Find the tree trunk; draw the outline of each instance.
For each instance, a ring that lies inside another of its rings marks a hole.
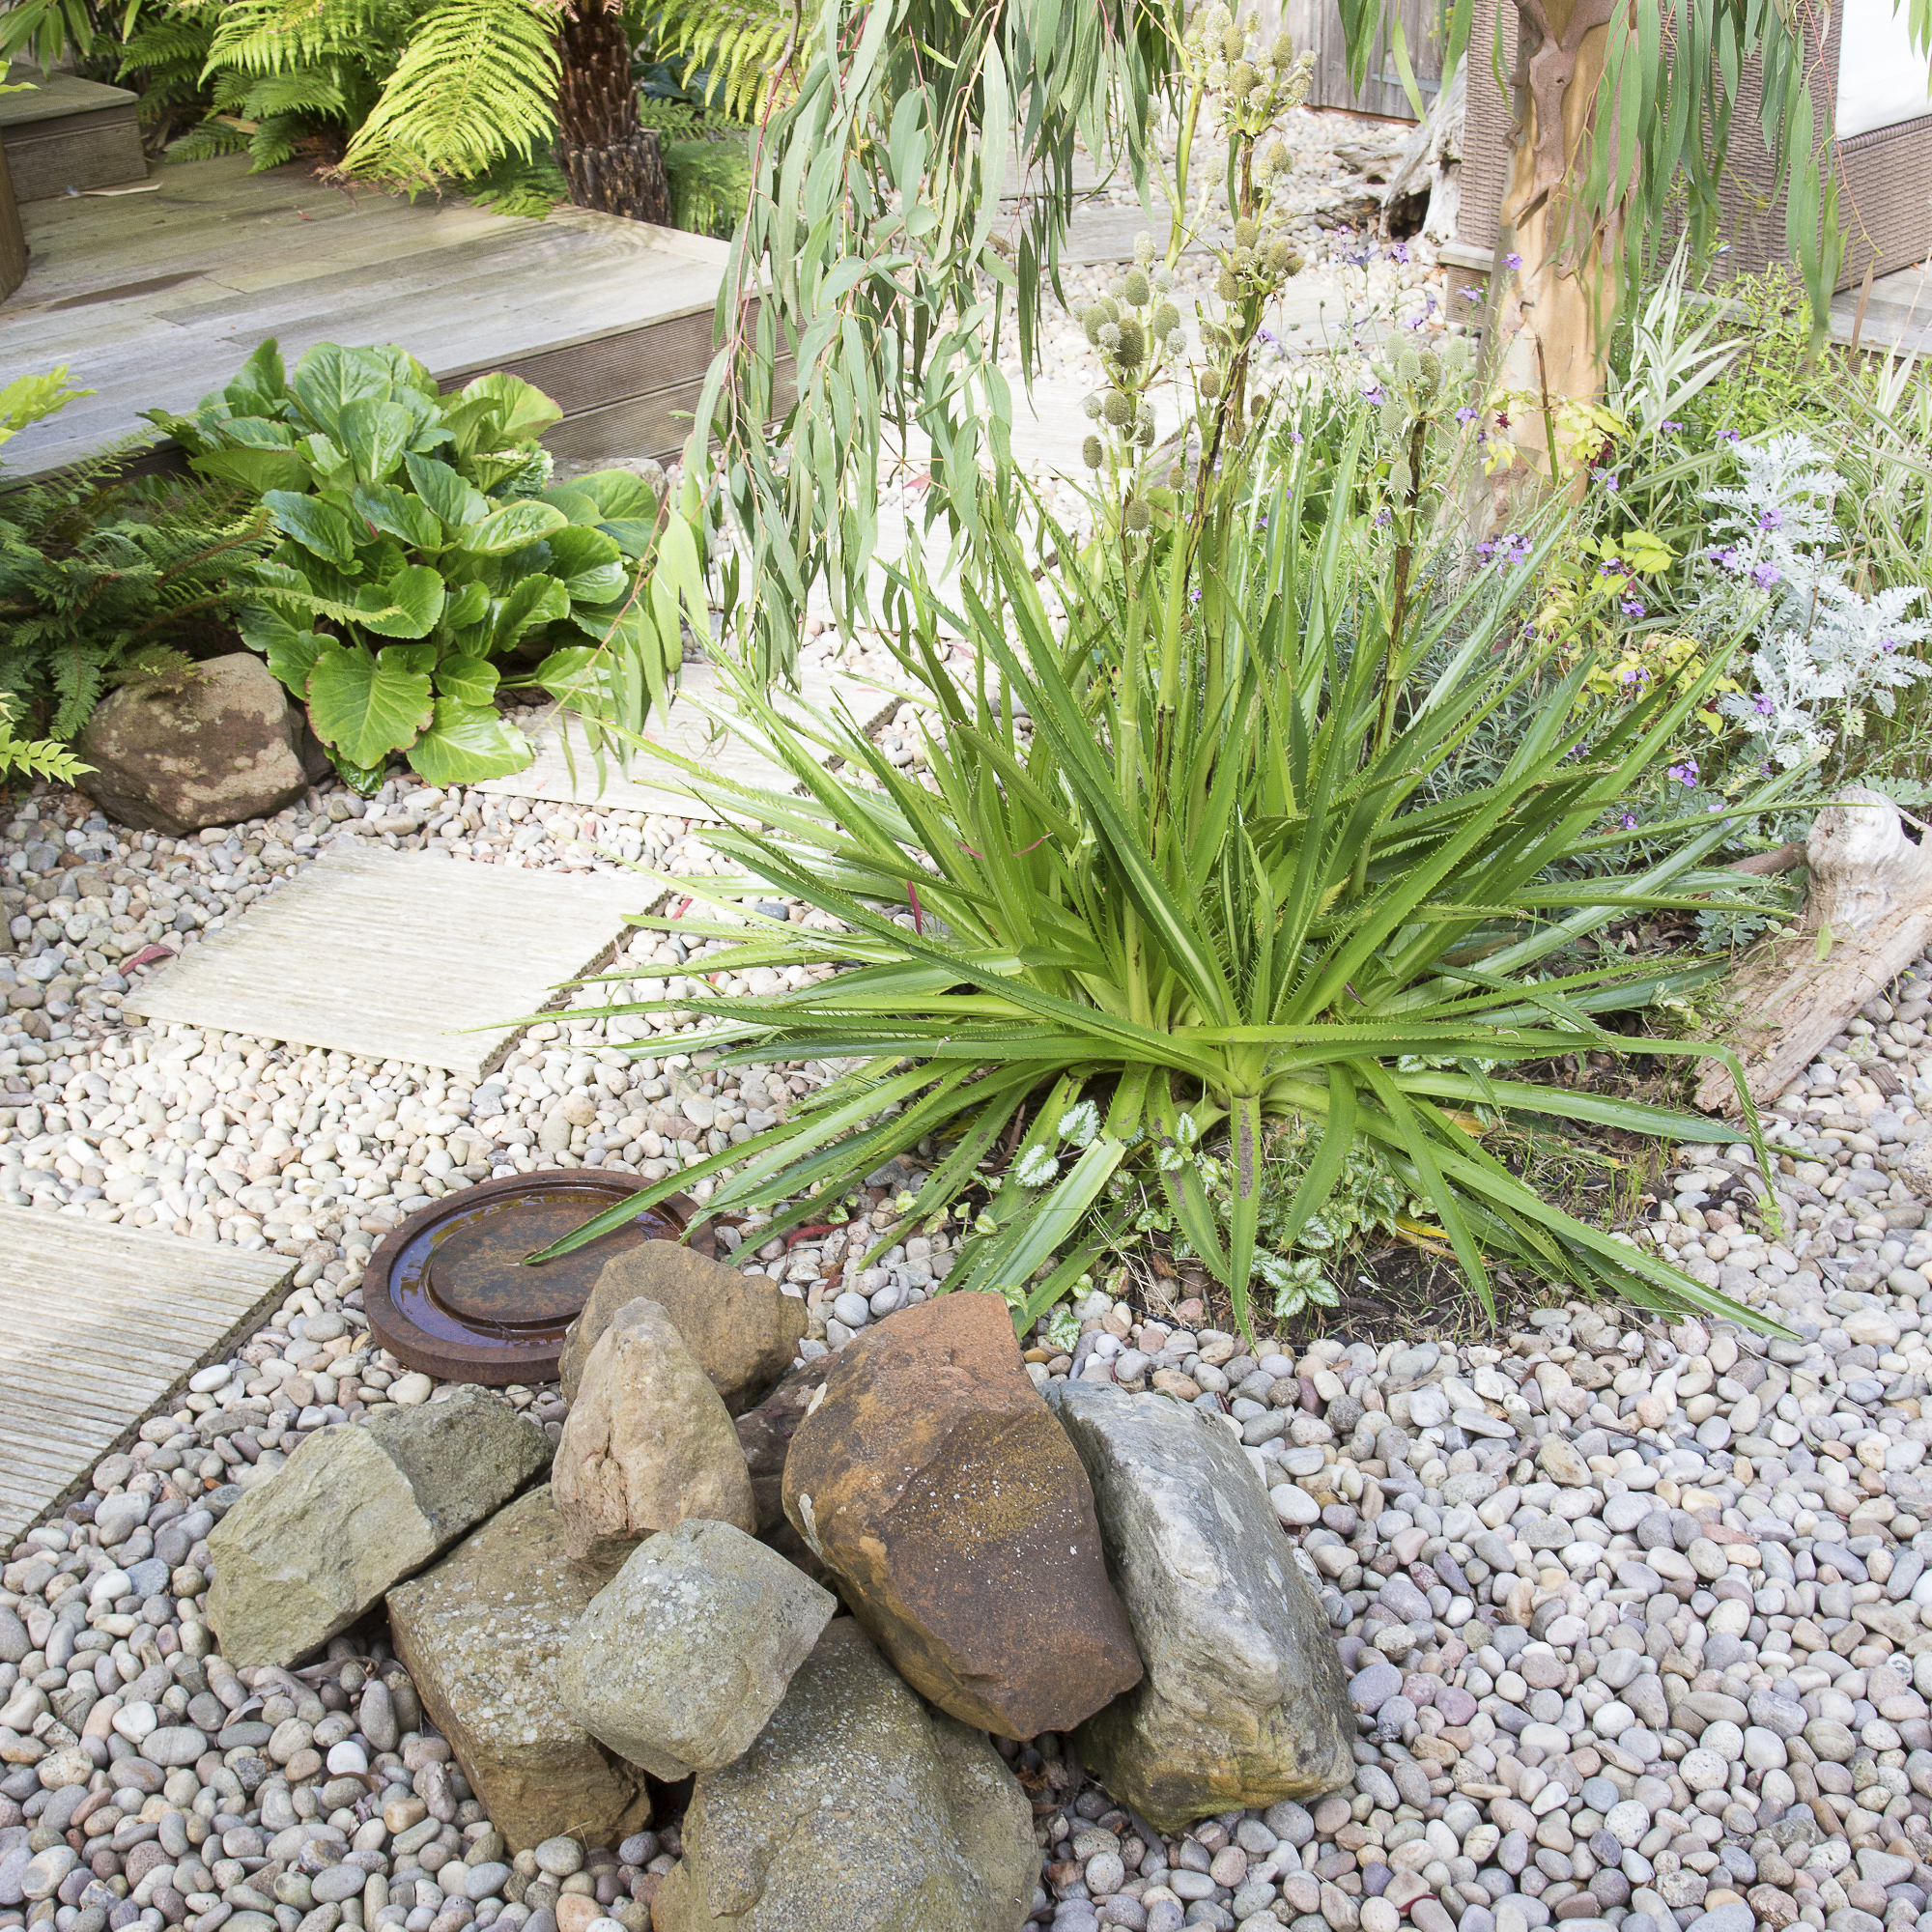
[[[1558,471],[1581,471],[1577,454],[1558,432],[1558,404],[1596,401],[1603,395],[1608,341],[1615,315],[1617,226],[1581,239],[1575,232],[1570,179],[1590,166],[1595,137],[1613,138],[1614,129],[1593,130],[1596,92],[1604,71],[1612,0],[1518,0],[1520,23],[1519,70],[1520,115],[1515,133],[1510,182],[1500,213],[1497,259],[1506,275],[1495,309],[1493,391],[1519,398],[1510,432],[1520,456],[1492,478],[1496,521],[1508,522],[1510,502],[1539,479],[1549,480],[1552,444]]]
[[[671,204],[655,130],[640,127],[631,71],[631,46],[620,9],[602,0],[579,0],[578,12],[566,21],[557,37],[562,63],[558,91],[559,148],[574,204],[639,220],[669,224]]]

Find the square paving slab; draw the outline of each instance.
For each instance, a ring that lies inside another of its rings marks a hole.
[[[279,1295],[298,1264],[289,1257],[135,1232],[62,1213],[0,1207],[0,1534],[8,1542],[86,1484],[90,1470],[197,1369],[222,1357]]]
[[[339,847],[227,926],[160,970],[123,1008],[151,1020],[182,1022],[266,1038],[436,1066],[477,1080],[502,1056],[518,1029],[509,1023],[545,1006],[558,984],[595,966],[624,930],[627,916],[644,911],[658,895],[648,883],[626,874],[567,874],[481,866],[422,853]]]
[[[709,817],[709,809],[682,788],[682,771],[639,750],[630,756],[628,772],[607,757],[601,784],[596,761],[582,737],[581,725],[551,706],[526,730],[537,754],[526,770],[479,782],[474,788],[486,793],[681,817]],[[688,699],[693,696],[724,709],[729,698],[710,665],[688,664],[668,715],[654,714],[643,734],[647,740],[746,784],[788,794],[797,789],[791,773],[729,735],[713,736],[714,722]],[[800,690],[809,706],[836,717],[842,708],[867,729],[900,701],[889,692],[864,680],[815,668],[803,671]]]

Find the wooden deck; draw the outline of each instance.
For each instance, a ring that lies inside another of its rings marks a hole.
[[[68,1214],[0,1207],[0,1540],[11,1542],[43,1515],[85,1487],[94,1464],[128,1439],[162,1400],[254,1327],[298,1265],[288,1257],[134,1232]]]
[[[352,194],[320,183],[298,163],[254,176],[240,156],[157,169],[145,185],[30,203],[20,212],[31,255],[25,282],[0,308],[0,371],[14,373],[68,363],[71,382],[97,392],[16,437],[6,449],[10,477],[29,478],[109,445],[154,434],[139,412],[157,408],[185,412],[224,383],[264,336],[276,336],[288,360],[317,340],[362,346],[398,342],[446,383],[503,368],[532,381],[564,407],[565,419],[546,440],[559,457],[670,455],[681,445],[711,350],[712,312],[727,250],[721,242],[565,207],[539,222],[499,215],[455,198],[412,202],[363,189]]]
[[[556,985],[595,966],[625,929],[627,915],[644,912],[656,895],[648,882],[624,874],[588,876],[484,866],[374,846],[331,851],[240,920],[152,974],[122,1009],[153,1020],[184,1023],[445,1069],[477,1081],[502,1056],[519,1029],[507,1024],[545,1006]]]

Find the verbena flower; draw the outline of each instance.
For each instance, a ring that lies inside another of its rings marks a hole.
[[[1694,757],[1687,757],[1683,762],[1669,766],[1666,775],[1687,787],[1694,787],[1698,782],[1698,767]]]
[[[1478,287],[1466,285],[1461,288],[1460,292],[1464,298],[1472,302],[1480,302],[1484,298],[1484,291]]]
[[[1518,252],[1512,251],[1505,256],[1505,265],[1511,271],[1520,270],[1523,264],[1523,257]]]
[[[1646,614],[1646,606],[1639,600],[1633,597],[1622,600],[1620,608],[1625,614],[1634,618],[1643,618]]]
[[[1479,412],[1476,407],[1465,405],[1455,411],[1455,419],[1460,423],[1467,423],[1476,419]]]

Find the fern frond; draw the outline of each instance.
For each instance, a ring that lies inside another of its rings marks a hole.
[[[274,73],[294,67],[314,65],[333,55],[350,55],[394,38],[389,0],[229,0],[209,50],[205,74],[227,67],[257,74]]]
[[[460,182],[461,190],[474,203],[500,214],[541,220],[559,203],[569,199],[569,184],[547,146],[524,154],[503,156],[484,173]]]
[[[673,225],[689,232],[729,238],[744,211],[750,187],[750,160],[744,138],[672,141],[662,152],[671,196]]]
[[[687,77],[702,70],[710,74],[710,102],[737,119],[756,119],[768,107],[775,93],[782,97],[793,78],[788,68],[781,68],[788,44],[795,54],[809,44],[826,0],[668,0],[653,23],[660,54],[673,64],[683,62]]]
[[[402,180],[482,174],[503,155],[529,149],[553,137],[559,59],[554,39],[555,16],[530,0],[445,0],[419,24],[375,107],[351,143],[342,164],[345,174]]]
[[[211,119],[169,145],[166,151],[166,158],[171,163],[208,159],[243,151],[250,146],[250,137],[242,130]]]

